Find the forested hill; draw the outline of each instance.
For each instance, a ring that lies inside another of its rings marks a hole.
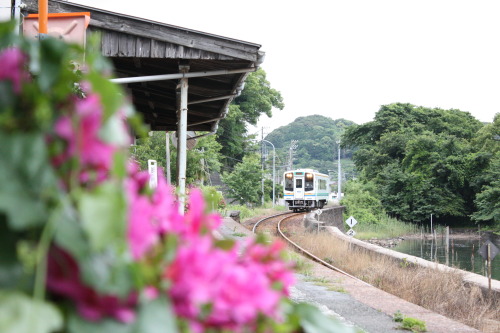
[[[322,172],[327,173],[329,169],[335,169],[338,153],[336,141],[338,140],[346,128],[355,124],[354,122],[343,119],[334,120],[325,116],[317,115],[310,115],[312,116],[300,117],[288,125],[279,128],[271,132],[265,139],[273,143],[283,164],[287,165],[289,161],[289,153],[292,140],[296,140],[297,147],[293,155],[293,168],[312,168]],[[341,149],[341,158],[352,158],[352,151]]]

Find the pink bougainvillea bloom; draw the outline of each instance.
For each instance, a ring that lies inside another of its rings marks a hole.
[[[221,222],[220,215],[216,214],[205,214],[205,204],[202,193],[199,189],[191,189],[189,197],[189,209],[186,213],[184,219],[184,223],[186,227],[186,236],[189,237],[189,235],[198,235],[204,233],[208,233],[218,228]]]
[[[79,268],[77,262],[65,251],[56,247],[50,249],[47,270],[47,289],[53,293],[71,300],[75,305],[78,312],[82,317],[90,321],[97,321],[105,317],[111,317],[117,320],[125,323],[129,323],[135,321],[135,308],[138,302],[138,297],[136,292],[129,293],[129,296],[123,299],[113,295],[103,295],[98,293],[93,289],[87,286],[81,281]]]
[[[89,94],[87,98],[81,99],[74,98],[74,109],[71,114],[64,115],[56,121],[54,128],[55,134],[67,142],[67,148],[63,153],[53,158],[53,162],[55,166],[59,166],[71,158],[77,158],[80,163],[80,170],[79,179],[82,184],[92,179],[98,182],[105,180],[109,173],[113,160],[113,155],[120,147],[116,145],[108,143],[101,139],[100,133],[103,123],[103,109],[98,94]]]
[[[24,67],[26,63],[27,59],[26,55],[18,48],[8,48],[0,52],[0,64],[2,64],[0,67],[0,80],[10,80],[12,83],[14,92],[18,94],[21,90],[22,82],[28,80],[29,76]]]
[[[137,260],[141,259],[154,245],[158,243],[162,235],[166,233],[179,233],[184,229],[182,217],[179,213],[172,192],[172,188],[167,184],[160,167],[158,174],[157,188],[148,190],[149,186],[149,175],[147,171],[139,171],[138,166],[134,164],[129,166],[129,176],[126,182],[126,191],[129,204],[127,237],[132,256]]]
[[[205,328],[212,328],[239,331],[256,325],[259,314],[263,314],[269,317],[279,318],[279,302],[282,297],[286,296],[290,283],[293,279],[293,275],[287,266],[275,257],[274,249],[263,251],[258,247],[254,250],[263,254],[259,256],[249,258],[245,252],[241,255],[237,254],[246,250],[238,245],[227,251],[215,247],[212,238],[207,235],[201,235],[196,240],[193,235],[188,242],[180,244],[177,254],[173,262],[165,270],[164,277],[172,283],[168,293],[172,300],[176,314],[194,324],[201,325]],[[276,283],[283,287],[275,288]],[[252,247],[257,245],[251,244],[246,248]],[[265,261],[260,260],[265,257]]]

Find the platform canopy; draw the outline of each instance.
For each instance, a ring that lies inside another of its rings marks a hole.
[[[72,3],[67,1],[49,0],[49,13],[90,12],[90,23],[86,34],[98,32],[102,35],[101,46],[102,54],[112,61],[116,69],[117,78],[126,78],[181,73],[180,65],[189,75],[187,131],[215,131],[219,120],[225,116],[230,102],[242,88],[242,84],[250,71],[254,71],[263,58],[264,53],[259,51],[260,45],[166,24]],[[153,131],[178,131],[178,79],[166,79],[157,81],[145,81],[133,83],[126,83],[126,88],[130,94],[136,110],[141,113]],[[26,13],[38,13],[38,0],[24,0]],[[205,76],[210,73],[225,72],[223,75]]]

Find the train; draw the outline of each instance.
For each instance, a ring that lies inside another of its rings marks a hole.
[[[284,199],[287,207],[295,212],[302,211],[310,211],[316,208],[320,209],[327,205],[329,197],[329,176],[312,169],[297,169],[284,172]]]

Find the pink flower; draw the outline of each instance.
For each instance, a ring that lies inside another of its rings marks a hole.
[[[135,308],[138,301],[138,297],[136,292],[132,292],[124,299],[118,297],[114,295],[103,295],[98,293],[93,289],[87,286],[81,281],[79,268],[77,262],[65,251],[56,247],[52,247],[49,254],[47,277],[47,286],[48,290],[57,295],[65,297],[73,301],[79,314],[86,319],[92,321],[97,321],[105,317],[111,317],[117,320],[125,323],[129,323],[135,321]]]
[[[202,193],[199,189],[193,189],[190,191],[189,202],[189,209],[186,213],[184,219],[184,223],[186,227],[184,234],[185,237],[188,237],[205,233],[209,233],[214,230],[218,228],[221,222],[220,215],[216,214],[205,214],[205,204]]]
[[[0,64],[2,64],[0,67],[0,80],[4,80],[6,79],[12,82],[14,92],[19,93],[21,89],[22,82],[27,81],[29,77],[28,73],[24,69],[27,59],[26,55],[18,48],[7,48],[0,53]]]
[[[53,158],[53,164],[57,167],[74,157],[79,161],[81,170],[79,176],[79,180],[82,184],[92,180],[100,182],[107,178],[112,165],[114,153],[121,148],[115,144],[108,143],[101,139],[100,134],[103,123],[103,109],[98,94],[89,94],[89,96],[83,99],[74,99],[74,108],[70,114],[60,117],[56,122],[54,127],[55,133],[67,143],[67,148],[63,153]]]
[[[160,168],[158,174],[158,184],[151,195],[147,191],[149,184],[149,174],[145,171],[139,171],[137,165],[129,165],[129,176],[126,182],[126,191],[129,204],[127,237],[132,256],[137,260],[141,259],[153,246],[159,242],[162,235],[168,232],[172,233],[180,231],[183,227],[182,217],[178,212],[177,206],[175,202],[171,187],[167,184]]]
[[[279,300],[288,293],[288,288],[293,279],[293,275],[286,265],[277,258],[275,248],[264,251],[258,246],[254,244],[248,245],[247,252],[259,252],[264,255],[251,257],[246,253],[238,255],[243,249],[239,245],[228,251],[215,247],[211,238],[205,235],[181,244],[174,260],[165,270],[164,277],[172,283],[168,293],[172,300],[176,314],[188,320],[199,332],[203,331],[200,327],[232,330],[239,331],[244,328],[255,327],[259,313],[274,318],[279,318]],[[275,288],[277,282],[281,287]]]
[[[68,141],[67,156],[78,156],[82,164],[105,170],[109,169],[112,161],[112,154],[116,148],[102,141],[99,137],[99,133],[102,123],[102,107],[98,96],[94,94],[84,99],[77,99],[75,102],[75,120],[68,116],[64,116],[58,120],[55,126],[55,130],[58,135]]]

